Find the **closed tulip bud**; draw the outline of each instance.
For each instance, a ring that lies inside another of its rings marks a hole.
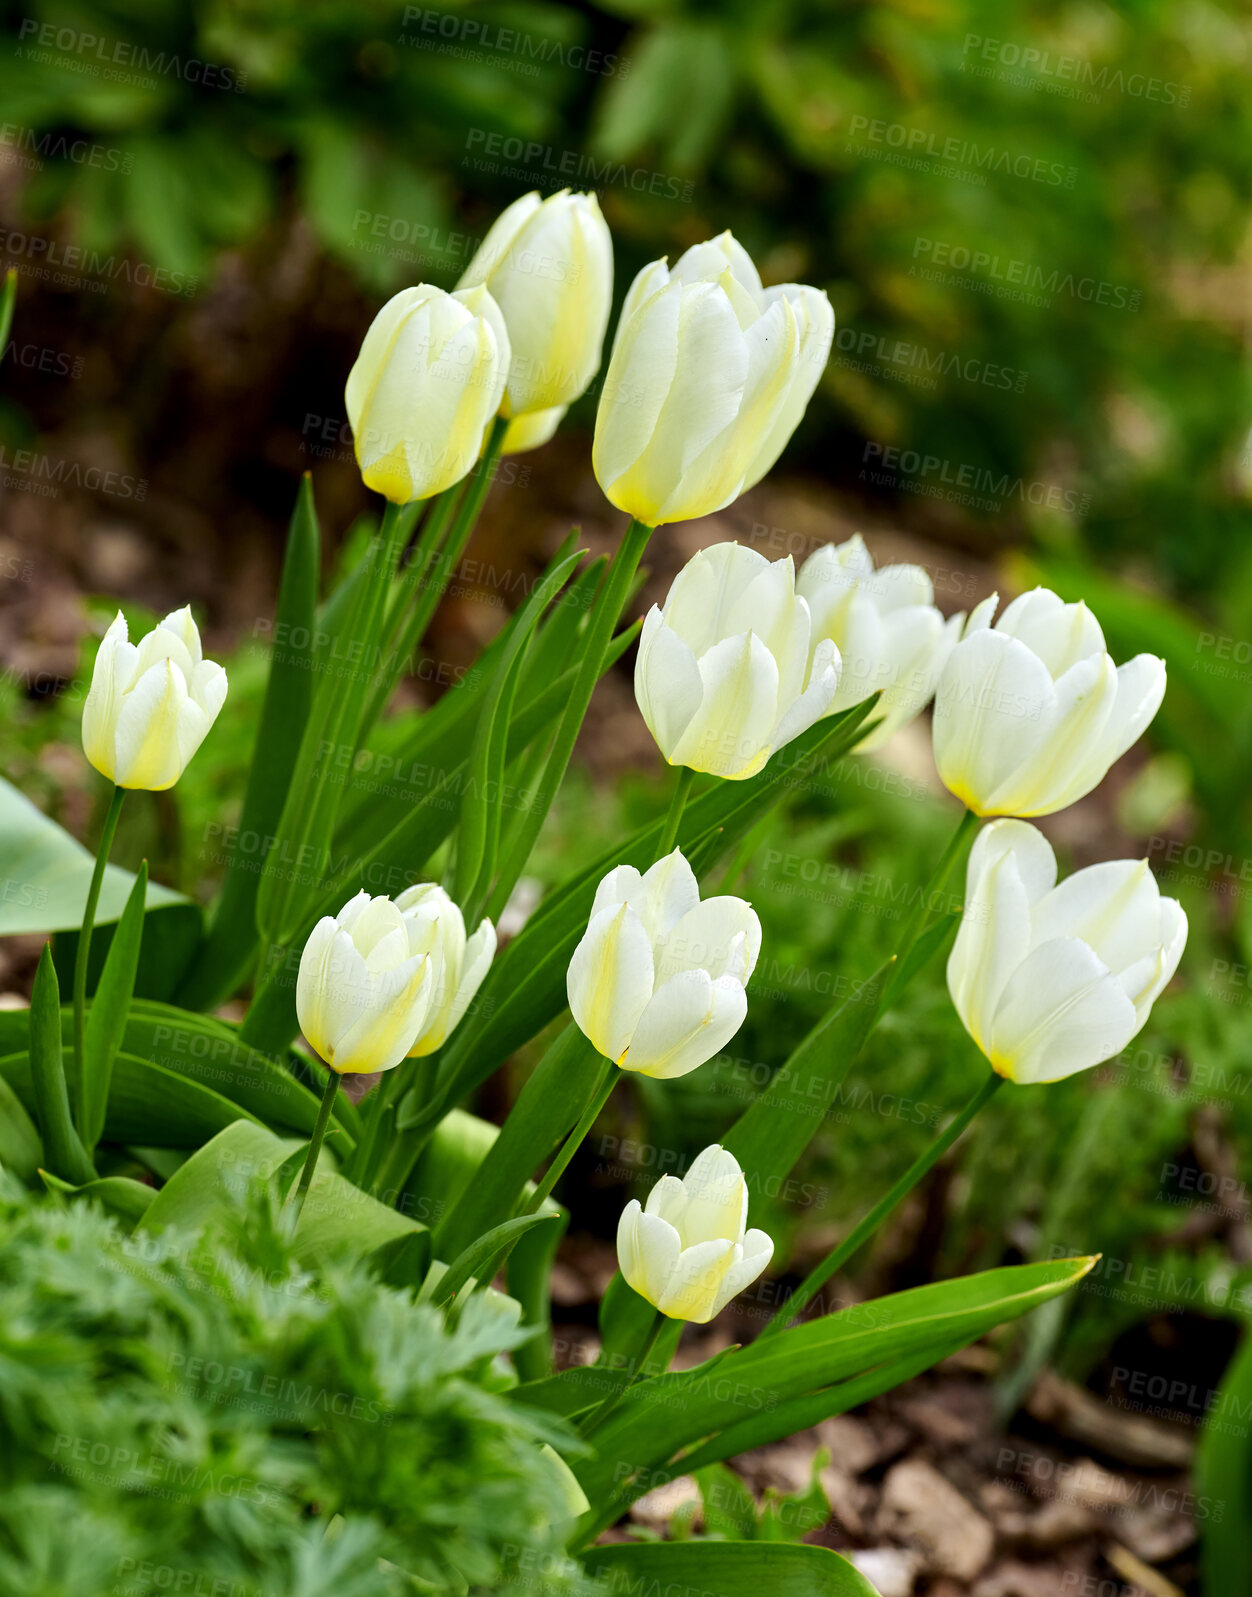
[[[396,903],[383,896],[373,897],[362,890],[334,917],[324,917],[312,931],[302,953],[297,980],[296,1001],[298,1020],[306,1039],[328,1066],[339,1074],[391,1070],[410,1053],[426,1024],[434,993],[431,952],[437,933],[431,921],[404,915]]]
[[[1118,860],[1087,867],[1057,885],[1057,866],[1051,846],[1036,828],[1022,821],[1002,819],[981,830],[969,859],[964,915],[947,966],[948,987],[961,1020],[996,1072],[1016,1083],[1050,1082],[1092,1067],[1120,1053],[1145,1025],[1153,1003],[1175,972],[1186,942],[1187,918],[1176,900],[1161,897],[1146,861]]]
[[[384,305],[369,328],[346,384],[345,399],[359,466],[366,485],[398,505],[435,495],[464,477],[481,455],[486,430],[499,410],[510,359],[509,339],[501,313],[486,288],[475,287],[449,294],[428,284],[402,290]]]
[[[825,366],[834,332],[834,317],[824,293],[794,283],[765,290],[747,252],[728,233],[686,251],[671,273],[662,259],[641,271],[626,296],[597,415],[592,462],[608,500],[640,521],[652,526],[713,513],[755,484],[775,462],[801,418]]]
[[[1015,599],[991,628],[995,596],[976,607],[962,639],[953,650],[937,687],[934,712],[934,754],[940,778],[978,816],[1042,816],[1064,808],[1090,792],[1149,725],[1162,701],[1166,683],[1165,661],[1144,653],[1118,668],[1106,651],[1100,625],[1082,602],[1067,604],[1049,590],[1038,588]]]
[[[568,1000],[575,1021],[600,1053],[624,1069],[664,1080],[685,1075],[719,1052],[737,1032],[746,1014],[745,987],[760,953],[761,924],[749,904],[733,895],[700,899],[695,875],[677,848],[642,875],[629,865],[616,868],[599,883],[586,932],[572,956],[567,977]]]
[[[169,614],[135,646],[128,641],[127,621],[119,611],[101,643],[83,713],[82,728],[83,747],[90,764],[120,787],[158,791],[170,788],[179,778],[219,714],[227,693],[227,677],[220,665],[203,659],[198,630],[188,606]]]
[[[839,545],[828,544],[811,554],[800,568],[795,587],[810,607],[814,648],[827,638],[837,645],[842,664],[838,688],[830,708],[832,712],[850,708],[877,692],[880,723],[858,745],[858,753],[877,748],[919,714],[932,697],[942,671],[961,634],[965,619],[963,613],[946,620],[934,604],[931,579],[921,567],[909,564],[890,565],[877,570],[860,534]]]
[[[747,1183],[734,1156],[717,1144],[705,1148],[693,1161],[684,1178],[663,1175],[648,1195],[645,1209],[634,1199],[623,1210],[617,1233],[618,1262],[624,1278],[633,1289],[669,1318],[703,1324],[709,1322],[737,1295],[761,1275],[771,1260],[774,1243],[762,1230],[745,1230],[748,1205]]]
[[[645,620],[636,661],[635,694],[644,719],[667,762],[731,779],[746,779],[760,770],[773,752],[803,732],[831,708],[840,681],[840,653],[830,638],[814,639],[808,603],[797,593],[792,559],[771,562],[757,552],[732,542],[712,546],[697,553],[676,577],[663,607],[653,607]]]
[[[409,1056],[424,1056],[438,1049],[461,1020],[488,971],[496,949],[496,933],[490,920],[484,919],[468,939],[461,910],[441,887],[434,884],[419,884],[403,891],[395,901],[408,927],[411,946],[429,949],[431,959],[430,1002],[423,1026],[413,1046],[408,1050]]]
[[[612,303],[613,261],[611,237],[594,194],[572,194],[567,189],[543,199],[537,191],[516,200],[495,221],[457,286],[463,289],[484,284],[499,307],[509,334],[511,358],[501,412],[508,419],[568,405],[584,393],[600,366],[603,342]]]

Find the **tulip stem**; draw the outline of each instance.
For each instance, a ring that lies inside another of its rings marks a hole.
[[[651,1328],[631,1368],[626,1381],[615,1393],[609,1393],[582,1427],[583,1436],[589,1436],[603,1425],[620,1403],[636,1380],[640,1377],[662,1331],[669,1322],[668,1318],[658,1310],[655,1314]]]
[[[126,789],[114,785],[101,836],[87,898],[75,959],[73,992],[74,1036],[75,1045],[71,1096],[77,1129],[81,1135],[82,1091],[85,1074],[86,987],[89,955],[94,922],[105,869],[115,834]]]
[[[339,1077],[335,1071],[328,1069],[326,1084],[311,1138],[305,1162],[296,1188],[292,1196],[294,1221],[298,1222],[316,1167],[339,1087]]]
[[[667,856],[675,847],[682,817],[695,775],[693,768],[684,766],[679,768],[677,782],[672,795],[657,853],[658,860]]]
[[[1002,1084],[1004,1078],[992,1072],[949,1124],[839,1245],[814,1268],[796,1291],[776,1312],[761,1334],[767,1336],[783,1329],[791,1319],[803,1309],[830,1277],[852,1257],[960,1136]]]
[[[581,1117],[554,1157],[537,1189],[522,1210],[522,1214],[536,1213],[549,1195],[607,1102],[616,1080],[617,1068],[610,1059],[603,1058],[589,1099]]]

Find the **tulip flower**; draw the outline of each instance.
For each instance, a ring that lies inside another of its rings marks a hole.
[[[1149,725],[1163,698],[1166,681],[1165,663],[1146,653],[1117,668],[1106,650],[1100,626],[1083,603],[1067,604],[1049,590],[1038,588],[1012,601],[992,628],[988,625],[995,598],[978,606],[939,679],[934,710],[934,755],[943,783],[979,816],[1042,816],[1064,808],[1090,792]]]
[[[1153,1003],[1177,968],[1187,938],[1187,917],[1174,899],[1161,897],[1146,861],[1118,860],[1083,868],[1058,885],[1054,852],[1037,828],[1019,820],[1000,820],[983,829],[975,840],[968,866],[965,911],[947,966],[948,988],[962,1022],[998,1074],[1018,1083],[1050,1082],[1097,1065],[1121,1052],[1145,1025]]]
[[[508,331],[512,355],[500,414],[512,418],[569,405],[584,393],[599,368],[612,297],[613,262],[611,237],[594,195],[563,191],[543,199],[536,191],[513,202],[494,223],[457,286],[462,289],[484,284],[499,307]]]
[[[921,712],[933,695],[941,673],[963,630],[964,613],[946,620],[934,604],[931,579],[921,567],[910,564],[890,565],[877,570],[859,533],[840,545],[826,544],[803,562],[796,580],[796,592],[809,604],[814,649],[826,638],[836,643],[842,664],[838,688],[830,708],[832,712],[850,708],[878,691],[880,723],[857,745],[860,753],[879,747]]]
[[[840,681],[840,652],[828,637],[814,641],[809,605],[797,593],[792,559],[771,562],[757,552],[732,542],[712,546],[697,553],[676,578],[662,607],[653,606],[645,621],[636,660],[635,693],[644,719],[667,762],[731,779],[749,778],[762,768],[770,756],[830,710]]]
[[[633,867],[619,866],[599,883],[586,932],[572,956],[567,977],[568,1001],[576,1023],[601,1054],[622,1068],[664,1080],[685,1075],[721,1050],[739,1029],[746,1014],[745,986],[755,966],[761,943],[760,922],[748,902],[730,895],[700,900],[696,877],[677,848],[642,875]]]
[[[450,294],[426,284],[402,290],[383,306],[368,330],[346,384],[345,400],[364,483],[397,505],[437,494],[465,476],[481,455],[486,431],[499,410],[510,359],[510,344],[503,317],[489,292],[480,285]]]
[[[323,917],[312,931],[302,953],[297,980],[296,1003],[300,1027],[311,1046],[336,1075],[391,1070],[410,1053],[427,1024],[435,994],[431,951],[439,937],[432,917],[406,916],[392,900],[360,891],[335,917]]]
[[[126,620],[119,610],[100,645],[83,714],[82,729],[84,752],[92,765],[121,789],[167,790],[178,780],[221,711],[227,692],[227,675],[218,664],[203,659],[199,632],[188,606],[168,615],[136,645],[129,643]]]
[[[635,1199],[628,1203],[618,1224],[617,1245],[619,1265],[627,1283],[666,1317],[703,1324],[713,1319],[729,1301],[761,1275],[772,1258],[773,1242],[760,1229],[745,1231],[748,1205],[747,1184],[735,1157],[716,1143],[699,1153],[682,1179],[665,1174],[650,1191],[645,1209]]]
[[[461,910],[441,887],[427,883],[408,888],[394,901],[408,928],[410,947],[428,949],[431,959],[430,1000],[422,1030],[408,1052],[410,1057],[422,1057],[438,1049],[461,1020],[488,971],[496,949],[496,933],[490,920],[484,919],[468,939]]]
[[[562,405],[516,417],[510,420],[505,431],[500,454],[507,455],[528,452],[544,445],[553,437],[565,415],[568,407]]]
[[[728,233],[688,250],[670,272],[664,259],[653,262],[634,280],[624,303],[597,416],[593,452],[593,469],[611,503],[649,526],[711,514],[757,483],[775,462],[801,418],[827,361],[835,320],[824,293],[794,283],[764,290],[748,253]]]

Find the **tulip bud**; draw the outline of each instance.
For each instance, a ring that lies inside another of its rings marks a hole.
[[[384,1071],[394,1067],[411,1052],[427,1021],[434,993],[431,950],[437,936],[432,922],[405,917],[397,905],[384,896],[372,897],[362,890],[334,917],[323,917],[311,933],[302,954],[297,979],[296,1003],[299,1022],[306,1039],[328,1066],[339,1074]]]
[[[772,753],[796,737],[830,709],[840,680],[840,651],[829,638],[813,642],[809,606],[797,593],[792,558],[772,563],[754,550],[730,541],[697,552],[677,576],[662,608],[653,606],[644,623],[635,669],[635,693],[642,715],[667,762],[731,779],[745,779],[760,771]]]
[[[719,896],[700,901],[696,877],[677,848],[642,875],[631,866],[617,867],[599,883],[586,932],[572,956],[567,977],[568,1000],[575,1021],[600,1053],[622,1068],[664,1080],[685,1075],[719,1052],[739,1029],[746,1014],[745,987],[760,953],[761,925],[750,905],[735,896]]]
[[[728,233],[688,250],[670,273],[664,260],[655,261],[637,276],[624,303],[596,421],[592,465],[611,503],[651,526],[713,513],[755,484],[775,462],[803,414],[827,361],[835,320],[824,293],[794,283],[764,290],[748,253]]]
[[[459,289],[484,284],[497,304],[507,327],[512,352],[501,415],[511,418],[567,406],[584,393],[599,368],[612,297],[613,262],[611,237],[594,195],[563,191],[543,199],[536,191],[513,202],[496,220],[459,282]]]
[[[729,1301],[761,1275],[772,1258],[773,1242],[762,1230],[746,1230],[748,1187],[733,1155],[715,1143],[697,1155],[682,1180],[665,1174],[650,1191],[645,1210],[633,1199],[621,1214],[617,1238],[618,1262],[626,1282],[664,1315],[674,1319],[703,1324],[713,1319]]]
[[[939,775],[947,787],[979,816],[1041,816],[1063,809],[1091,791],[1148,726],[1162,702],[1166,683],[1165,661],[1146,653],[1117,668],[1106,650],[1100,626],[1083,603],[1065,604],[1051,591],[1039,587],[1013,601],[991,628],[995,597],[978,605],[939,680],[934,707],[934,753]]]
[[[946,620],[933,603],[932,580],[921,567],[909,564],[890,565],[877,570],[859,533],[840,545],[827,544],[807,557],[797,575],[796,590],[807,602],[812,616],[812,641],[814,650],[824,638],[836,643],[842,663],[838,688],[830,707],[832,712],[848,709],[877,692],[879,723],[857,746],[858,753],[877,748],[920,713],[933,695],[941,673],[963,630],[964,613]]]
[[[440,1047],[462,1018],[487,973],[496,949],[496,932],[490,920],[484,919],[468,940],[461,910],[441,887],[427,883],[407,888],[395,901],[408,927],[411,946],[429,949],[431,963],[429,1008],[420,1034],[408,1052],[410,1057],[428,1055]]]
[[[227,675],[218,664],[203,659],[198,630],[188,606],[167,616],[135,646],[128,641],[127,623],[119,610],[101,643],[83,713],[82,734],[85,756],[98,771],[123,788],[158,791],[170,788],[182,774],[220,712],[227,693]]]
[[[947,966],[948,989],[965,1028],[998,1073],[1017,1083],[1050,1082],[1092,1067],[1120,1053],[1145,1025],[1153,1003],[1177,969],[1187,936],[1187,917],[1174,899],[1161,897],[1146,861],[1114,860],[1079,870],[1058,886],[1056,861],[1050,845],[1035,827],[1017,820],[1000,820],[983,829],[975,840],[968,866],[965,910]]]
[[[509,339],[501,313],[486,288],[474,287],[449,294],[428,284],[403,290],[384,305],[369,328],[346,384],[345,397],[358,462],[365,484],[398,505],[439,493],[466,475],[481,454],[486,430],[499,409],[510,358]]]

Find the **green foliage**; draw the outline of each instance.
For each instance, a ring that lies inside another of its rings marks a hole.
[[[399,1570],[413,1571],[436,1591],[507,1587],[509,1559],[558,1556],[564,1515],[561,1476],[539,1453],[543,1440],[569,1450],[564,1428],[492,1393],[491,1360],[518,1341],[519,1332],[477,1298],[450,1328],[436,1312],[383,1285],[351,1255],[330,1258],[315,1277],[299,1265],[275,1209],[262,1200],[226,1216],[220,1230],[128,1239],[91,1205],[34,1204],[8,1185],[0,1194],[0,1353],[5,1446],[0,1452],[0,1593],[66,1597],[101,1589],[143,1594],[168,1588],[171,1576],[250,1591],[380,1594],[410,1590]]]

